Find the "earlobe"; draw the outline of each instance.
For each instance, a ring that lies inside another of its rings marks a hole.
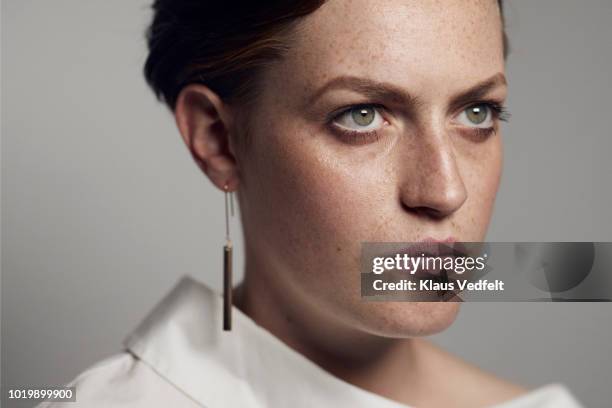
[[[230,110],[218,96],[206,86],[198,84],[192,84],[183,88],[177,99],[174,112],[176,123],[182,138],[196,163],[208,177],[219,189],[223,189],[226,184],[234,191],[238,183],[236,161],[235,157],[230,146],[230,133],[232,117]]]

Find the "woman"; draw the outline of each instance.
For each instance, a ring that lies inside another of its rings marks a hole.
[[[97,365],[73,380],[79,407],[491,407],[579,407],[566,388],[555,384],[531,391],[492,376],[440,350],[422,337],[448,328],[458,312],[459,302],[363,302],[359,288],[359,261],[361,242],[480,241],[484,240],[501,174],[502,148],[499,122],[506,117],[505,41],[501,5],[496,0],[377,0],[347,0],[274,2],[214,2],[179,0],[156,0],[148,38],[150,52],[144,72],[154,91],[173,111],[180,134],[199,167],[219,190],[237,193],[245,239],[246,279],[234,289],[233,330],[221,330],[222,299],[201,283],[185,277],[128,338],[125,351]]]

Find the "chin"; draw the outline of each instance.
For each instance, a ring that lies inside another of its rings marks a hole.
[[[438,333],[449,327],[456,319],[460,306],[459,302],[374,302],[366,304],[360,318],[362,328],[369,333],[384,337],[403,338],[426,336]]]

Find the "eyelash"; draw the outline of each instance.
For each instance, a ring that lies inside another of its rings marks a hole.
[[[494,101],[482,101],[477,103],[466,106],[464,109],[466,109],[472,106],[482,104],[487,105],[491,109],[495,119],[501,121],[508,122],[511,117],[510,113],[505,106],[498,102]]]
[[[492,116],[493,114],[494,125],[488,128],[479,128],[475,127],[464,130],[468,135],[478,140],[484,140],[496,133],[499,128],[495,125],[495,121],[499,121],[508,122],[511,117],[510,113],[504,105],[496,101],[482,101],[473,103],[462,108],[461,112],[471,107],[478,105],[486,105],[491,111]]]
[[[381,137],[380,133],[376,130],[368,131],[360,131],[343,129],[333,124],[338,118],[354,109],[366,107],[375,109],[379,115],[386,108],[379,104],[368,104],[366,103],[347,106],[336,111],[329,115],[327,122],[329,128],[344,142],[356,145],[362,145],[378,141]],[[511,117],[510,113],[505,106],[496,101],[478,101],[465,106],[460,112],[473,106],[480,105],[486,105],[491,111],[494,120],[508,122]],[[497,129],[496,125],[488,128],[470,128],[467,132],[479,139],[485,139],[495,133]]]
[[[336,131],[338,136],[345,142],[350,144],[359,145],[363,145],[367,144],[372,143],[380,139],[380,134],[377,130],[369,131],[363,131],[347,130],[336,128],[333,130]]]
[[[376,110],[377,114],[382,115],[381,112],[385,111],[385,107],[379,104],[371,103],[372,104],[365,103],[361,104],[357,104],[344,107],[335,111],[328,116],[327,123],[329,128],[345,143],[357,145],[363,145],[377,141],[381,138],[379,130],[363,131],[344,129],[334,124],[334,122],[343,115],[355,109],[366,108],[371,108]]]
[[[490,127],[488,128],[474,128],[469,130],[468,132],[477,139],[482,140],[483,140],[494,134],[496,132],[496,128],[494,127]]]

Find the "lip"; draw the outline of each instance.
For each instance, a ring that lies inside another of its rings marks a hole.
[[[420,241],[418,242],[433,243],[447,243],[451,244],[456,242],[457,241],[453,236],[449,236],[443,239],[438,239],[431,237],[427,237]]]
[[[453,244],[457,242],[452,236],[444,239],[437,239],[429,237],[422,240],[411,243],[407,243],[406,247],[384,255],[388,257],[395,257],[397,254],[401,256],[406,255],[412,258],[423,257],[427,258],[434,257],[440,257],[445,258],[458,256]],[[444,274],[445,270],[441,268],[429,268],[425,269],[421,268],[411,273],[412,277],[417,278],[438,277]]]
[[[405,255],[411,258],[427,257],[442,257],[453,256],[454,252],[451,247],[445,245],[446,242],[427,240],[410,243],[405,243],[405,246],[394,251],[384,254],[385,257],[395,258],[398,254],[401,258]],[[436,277],[442,275],[443,270],[440,268],[421,268],[410,271],[410,276],[417,278]],[[407,273],[406,271],[402,271],[401,274]]]
[[[407,254],[413,256],[429,255],[432,256],[450,256],[454,255],[453,245],[457,242],[454,237],[448,237],[444,239],[437,239],[430,237],[425,238],[425,239],[411,243],[399,252],[401,254]]]

